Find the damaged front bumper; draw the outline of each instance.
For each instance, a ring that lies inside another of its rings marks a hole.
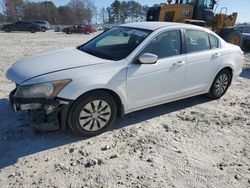
[[[15,95],[16,89],[10,93],[9,98],[10,103],[12,110],[16,112],[21,111],[27,111],[28,115],[31,117],[32,123],[35,129],[41,131],[53,131],[61,129],[66,129],[67,114],[72,103],[72,101],[66,99],[58,98],[49,99],[41,98],[19,98],[15,97]]]

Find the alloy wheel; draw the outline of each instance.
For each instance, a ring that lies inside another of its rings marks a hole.
[[[81,111],[79,115],[79,123],[82,129],[83,129],[90,132],[97,131],[103,128],[109,121],[111,117],[111,109],[110,105],[106,102],[102,100],[93,100],[95,101],[91,101],[84,106]]]
[[[223,95],[227,88],[229,83],[229,79],[227,74],[221,74],[218,78],[215,83],[214,89],[216,96],[220,96]]]

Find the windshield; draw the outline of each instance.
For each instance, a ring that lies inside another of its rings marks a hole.
[[[122,27],[115,27],[98,36],[89,42],[77,48],[80,50],[84,52],[104,59],[113,60],[117,61],[123,59],[129,55],[151,32],[151,31],[141,29]]]

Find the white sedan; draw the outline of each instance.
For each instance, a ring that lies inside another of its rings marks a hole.
[[[16,88],[10,95],[10,101],[14,111],[26,110],[35,121],[36,128],[43,130],[49,128],[54,129],[71,127],[77,133],[87,136],[91,136],[99,134],[113,124],[116,118],[131,112],[157,105],[197,95],[206,94],[213,99],[218,99],[224,95],[233,80],[239,76],[242,70],[244,54],[238,46],[227,43],[212,31],[196,26],[183,24],[160,22],[144,22],[127,24],[112,28],[86,43],[75,48],[64,49],[29,57],[19,61],[8,70],[7,77],[16,83]]]

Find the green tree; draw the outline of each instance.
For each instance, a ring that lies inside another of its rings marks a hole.
[[[63,24],[74,24],[74,15],[72,9],[68,6],[60,6],[58,9],[58,23]]]
[[[0,13],[0,23],[4,23],[5,22],[5,18],[4,14]]]
[[[148,11],[148,6],[143,6],[139,3],[133,0],[128,1],[124,1],[120,2],[119,0],[115,0],[107,9],[109,21],[109,23],[121,23],[130,22],[143,21],[146,19],[147,9]]]
[[[122,3],[118,0],[116,0],[111,4],[110,9],[110,16],[113,17],[114,23],[121,23],[121,17]]]
[[[43,2],[39,2],[37,3],[33,2],[29,2],[25,3],[24,8],[24,19],[27,20],[46,20],[50,22],[51,23],[56,23],[57,21],[57,8],[54,4],[54,3],[49,1],[45,1]]]

